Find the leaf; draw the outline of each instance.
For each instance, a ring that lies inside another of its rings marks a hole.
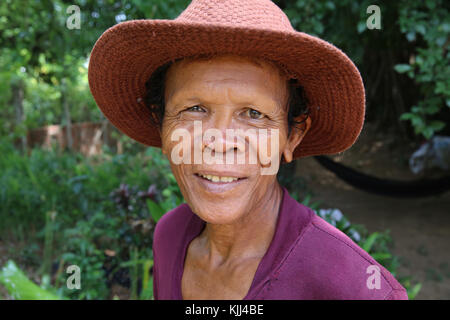
[[[150,269],[153,265],[153,260],[149,259],[148,259],[143,262],[143,268],[142,282],[142,286],[143,290],[145,290],[149,284],[149,277]]]
[[[436,104],[432,104],[434,105],[429,105],[425,108],[424,109],[425,113],[428,114],[434,114],[438,112],[439,112],[440,108],[440,106]]]
[[[364,21],[359,21],[357,25],[357,29],[358,33],[361,33],[365,31],[366,29],[366,22]]]
[[[416,35],[415,32],[408,32],[406,35],[407,40],[410,42],[414,41],[416,39]]]
[[[405,113],[400,116],[400,120],[410,120],[415,117],[416,117],[416,115],[412,113]]]
[[[311,194],[308,193],[305,197],[303,201],[302,200],[303,205],[308,206],[309,206],[309,205],[311,198]]]
[[[150,213],[155,222],[158,222],[159,220],[164,214],[165,213],[163,208],[158,204],[152,200],[148,198],[146,202]]]
[[[415,299],[415,298],[419,292],[422,286],[422,285],[423,284],[419,283],[417,284],[409,291],[408,292],[408,299],[411,300]]]
[[[150,277],[147,283],[146,282],[146,286],[142,291],[140,295],[140,300],[151,300],[154,298],[153,295],[153,277]]]
[[[434,132],[433,128],[431,127],[427,127],[423,129],[422,133],[424,137],[428,140],[429,139],[433,136]]]
[[[441,121],[435,120],[434,120],[430,122],[429,127],[433,128],[434,131],[438,131],[444,128],[445,127],[445,123]]]
[[[425,35],[426,31],[426,29],[424,25],[418,24],[420,25],[416,25],[416,31],[419,33],[423,35]]]
[[[388,259],[392,257],[393,256],[389,253],[381,252],[377,252],[379,253],[372,253],[371,255],[376,261],[380,262],[380,261]]]
[[[415,118],[414,116],[411,120],[414,127],[418,128],[418,130],[422,129],[424,126],[424,121],[421,117],[417,116]]]
[[[397,71],[399,73],[403,73],[407,72],[411,70],[411,66],[408,64],[398,64],[394,66],[395,71]]]
[[[363,249],[367,252],[369,252],[370,251],[372,247],[379,235],[379,233],[378,232],[374,232],[365,240],[362,246]]]
[[[61,300],[61,298],[41,288],[31,281],[26,276],[16,265],[12,260],[9,260],[0,272],[0,283],[2,283],[8,291],[10,295],[19,300]]]

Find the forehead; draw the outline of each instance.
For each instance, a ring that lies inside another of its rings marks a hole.
[[[175,62],[169,69],[166,76],[166,101],[174,97],[181,98],[194,92],[196,93],[203,91],[209,94],[223,86],[238,89],[244,89],[250,95],[255,94],[268,96],[268,98],[282,99],[286,92],[287,78],[284,72],[275,64],[269,61],[254,58],[232,55],[223,55],[205,58],[193,58],[185,59]]]

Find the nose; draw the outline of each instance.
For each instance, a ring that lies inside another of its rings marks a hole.
[[[203,149],[209,148],[214,152],[226,153],[233,152],[245,152],[245,142],[241,139],[237,133],[237,129],[234,124],[232,112],[224,110],[221,112],[217,112],[213,114],[204,129],[203,138]]]

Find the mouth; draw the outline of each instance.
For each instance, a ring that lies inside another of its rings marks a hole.
[[[244,185],[246,181],[249,181],[249,177],[244,176],[240,174],[230,173],[206,172],[196,173],[193,175],[203,190],[209,193],[219,194],[223,194],[227,192],[237,192],[237,188],[241,189]]]
[[[239,177],[223,175],[218,175],[206,174],[196,173],[195,175],[200,178],[207,180],[214,183],[231,183],[236,182],[240,180],[247,179],[244,177]]]

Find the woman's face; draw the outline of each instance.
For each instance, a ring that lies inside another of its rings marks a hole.
[[[276,176],[282,154],[288,162],[292,159],[292,152],[299,143],[308,129],[310,122],[307,118],[305,130],[292,130],[288,138],[287,106],[288,92],[286,79],[277,67],[262,60],[259,64],[245,58],[232,55],[225,55],[207,60],[180,60],[169,68],[166,79],[165,112],[161,130],[162,150],[170,161],[172,170],[184,197],[192,210],[203,220],[215,224],[229,224],[237,221],[260,205],[276,186]]]

